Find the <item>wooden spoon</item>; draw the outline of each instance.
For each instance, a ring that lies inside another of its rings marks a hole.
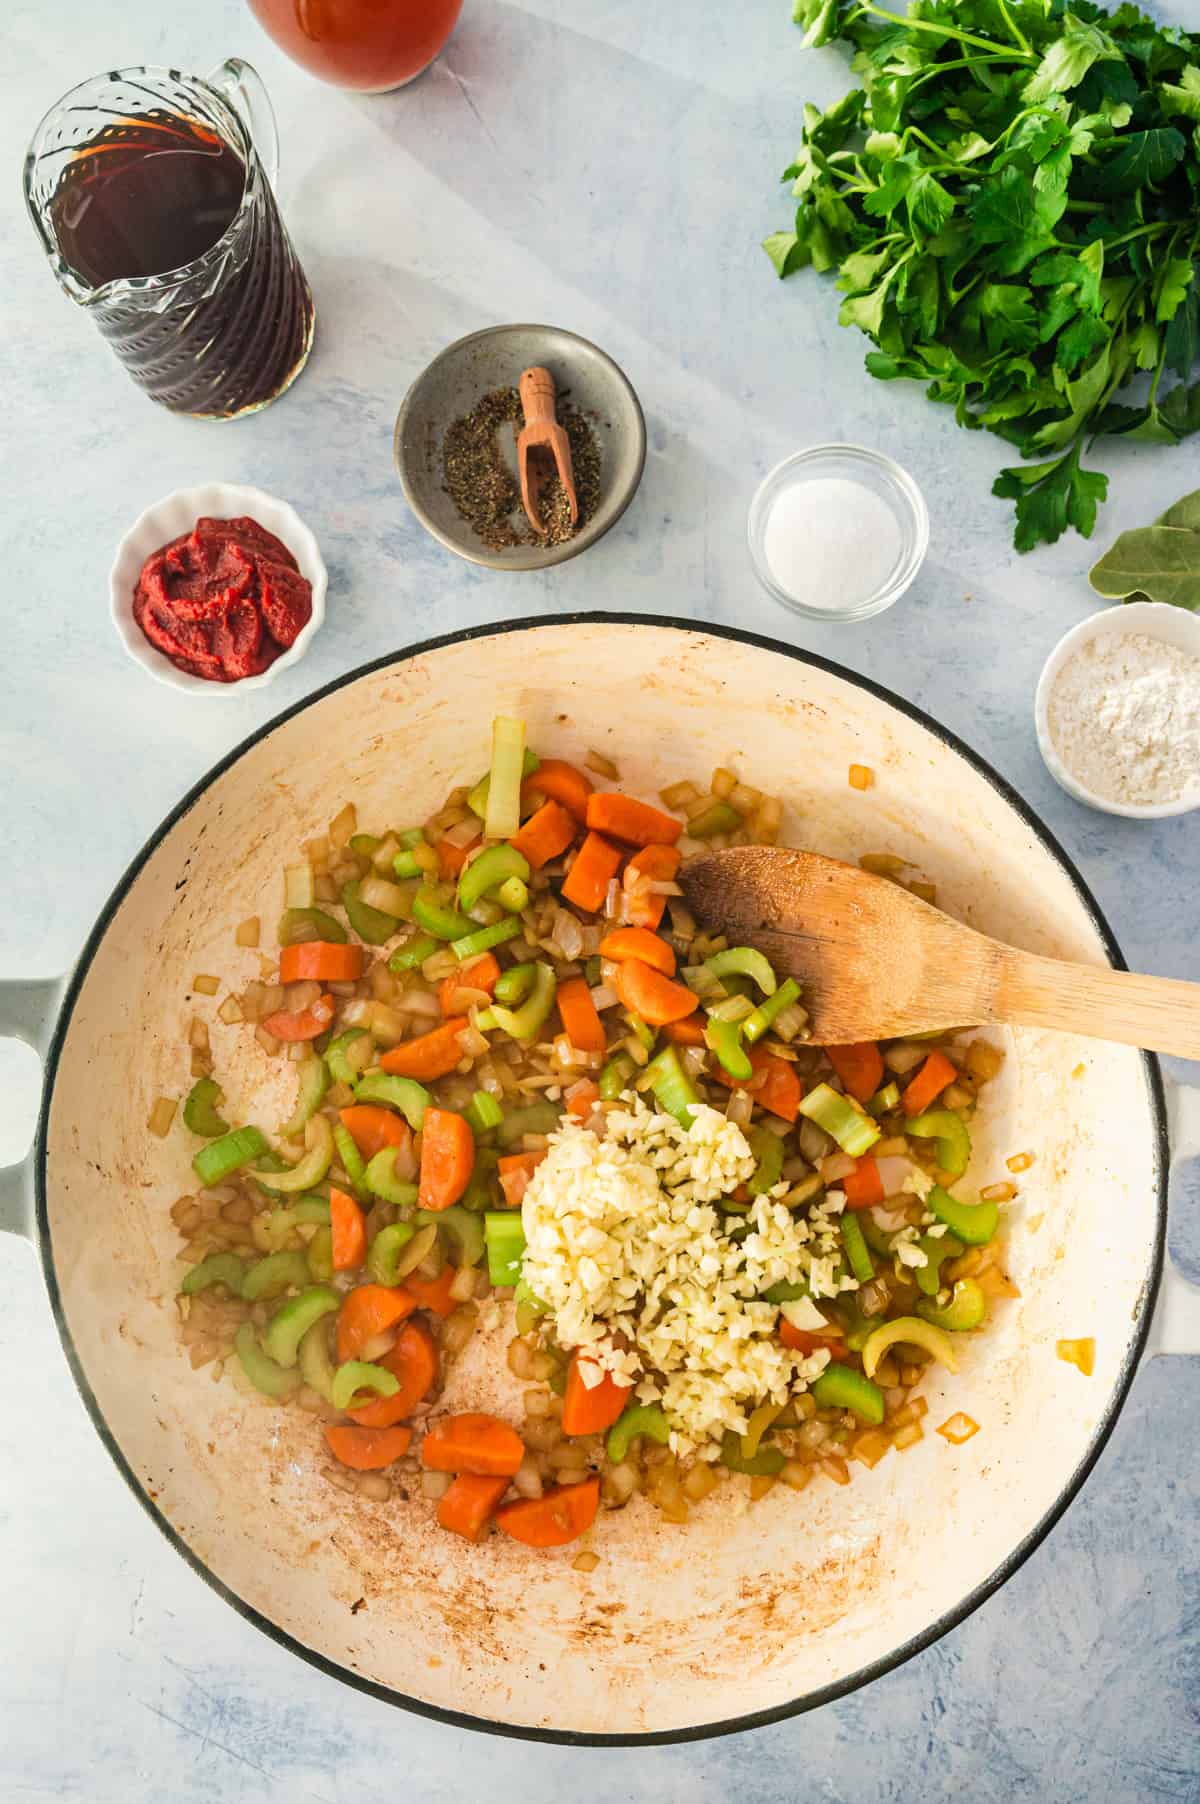
[[[521,373],[518,386],[525,421],[517,440],[518,470],[523,506],[532,528],[544,536],[548,529],[541,515],[541,496],[550,475],[555,468],[567,499],[572,527],[578,524],[578,505],[570,445],[565,428],[556,419],[556,384],[550,371],[541,366],[533,366]]]
[[[815,853],[785,848],[739,847],[704,855],[682,866],[677,876],[688,904],[706,929],[761,949],[777,969],[801,982],[813,1042],[834,1045],[930,1032],[954,1026],[1003,1023],[1058,1029],[1200,1060],[1200,984],[1057,961],[1024,952],[980,934],[881,877]]]

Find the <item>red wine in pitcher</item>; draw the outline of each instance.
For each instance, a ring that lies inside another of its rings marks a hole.
[[[82,282],[97,290],[126,283],[98,308],[98,324],[135,378],[155,399],[177,411],[223,418],[264,405],[287,385],[307,356],[313,317],[311,297],[261,166],[247,163],[215,129],[178,113],[150,112],[106,125],[80,146],[62,171],[48,209],[61,254]]]
[[[61,253],[83,279],[96,288],[119,279],[161,275],[194,262],[220,240],[235,217],[244,193],[246,170],[237,153],[214,132],[189,119],[147,117],[104,132],[81,149],[64,171],[52,203],[52,215]]]

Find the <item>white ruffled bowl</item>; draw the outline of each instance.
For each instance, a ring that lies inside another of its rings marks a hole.
[[[155,680],[176,690],[222,695],[238,694],[266,687],[278,674],[301,661],[325,617],[327,574],[315,536],[289,505],[252,486],[212,483],[173,492],[142,512],[119,544],[110,574],[110,607],[114,626],[129,656]],[[294,642],[263,672],[225,684],[182,671],[146,637],[133,615],[133,598],[139,575],[148,557],[164,545],[190,531],[200,517],[231,518],[249,516],[280,539],[291,552],[312,588],[312,614]]]

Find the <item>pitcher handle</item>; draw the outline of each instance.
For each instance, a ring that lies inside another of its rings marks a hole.
[[[279,171],[279,145],[276,119],[265,85],[256,70],[242,58],[232,57],[207,77],[208,81],[231,103],[247,125],[256,152],[265,170],[269,184],[274,189]]]
[[[1188,1279],[1174,1266],[1168,1253],[1164,1260],[1161,1285],[1147,1348],[1148,1354],[1200,1354],[1200,1287]],[[1167,1093],[1171,1148],[1171,1201],[1173,1209],[1185,1208],[1184,1192],[1190,1190],[1195,1199],[1200,1178],[1200,1100],[1200,1089],[1167,1081]]]
[[[44,1059],[65,986],[65,978],[0,982],[0,1037],[19,1039],[29,1045]],[[34,1238],[33,1150],[32,1146],[24,1159],[13,1165],[0,1168],[0,1230]]]

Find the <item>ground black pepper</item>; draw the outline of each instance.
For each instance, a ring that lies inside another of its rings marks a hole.
[[[555,473],[540,491],[539,510],[548,530],[542,536],[533,531],[521,507],[516,468],[516,435],[523,423],[523,412],[517,388],[504,388],[486,393],[469,413],[452,422],[443,441],[443,488],[464,520],[472,526],[487,549],[496,550],[523,545],[558,545],[570,539],[593,515],[600,496],[600,449],[588,418],[568,400],[559,399],[557,414],[570,443],[578,506],[578,524],[572,528],[566,494]]]

